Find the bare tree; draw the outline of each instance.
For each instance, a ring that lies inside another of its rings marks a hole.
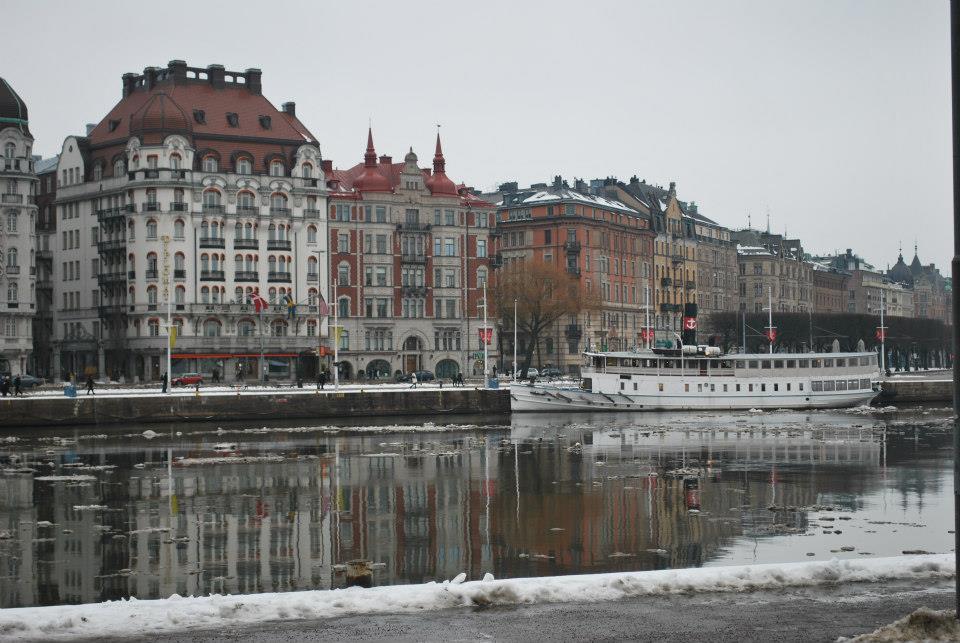
[[[517,301],[517,328],[528,339],[518,369],[525,375],[542,335],[549,331],[550,327],[563,317],[569,315],[576,315],[599,307],[599,300],[594,293],[587,293],[578,278],[556,263],[535,260],[531,261],[514,262],[498,271],[493,293],[493,302],[499,314],[504,329],[512,329],[514,322],[514,302]]]

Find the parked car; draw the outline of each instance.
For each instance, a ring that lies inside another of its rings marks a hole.
[[[28,374],[20,374],[21,382],[21,389],[28,389],[45,384],[45,380]],[[9,378],[12,384],[14,377],[11,373],[5,373],[0,377]]]
[[[553,379],[559,378],[563,377],[563,372],[559,368],[555,367],[547,367],[541,372],[541,376],[546,378]]]
[[[415,371],[419,383],[427,382],[435,380],[435,376],[433,372],[426,370]],[[412,373],[403,373],[395,375],[395,382],[412,382]]]
[[[199,373],[185,373],[172,379],[172,386],[191,386],[203,383],[203,376]]]
[[[540,376],[538,369],[532,367],[527,369],[525,378],[527,379],[532,378],[539,378]]]

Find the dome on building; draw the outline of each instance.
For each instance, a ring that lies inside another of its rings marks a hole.
[[[457,196],[458,192],[456,186],[453,181],[446,176],[445,171],[445,161],[442,150],[439,134],[438,132],[437,138],[435,156],[433,162],[433,173],[425,182],[427,187],[433,195],[440,195]]]
[[[418,162],[418,157],[414,152],[411,147],[408,153],[405,155],[404,160],[405,164],[411,164],[416,165]]]
[[[161,133],[165,135],[175,133],[190,133],[192,128],[189,120],[181,107],[168,95],[162,91],[155,94],[138,110],[131,116],[130,131],[131,135],[141,135],[145,133]]]
[[[887,276],[894,282],[909,285],[913,283],[913,275],[910,268],[905,263],[901,252],[898,256],[898,260],[892,269],[888,270]]]
[[[372,127],[368,131],[368,139],[366,152],[364,158],[364,168],[362,172],[353,183],[353,187],[360,192],[392,192],[389,180],[380,172],[377,163],[377,158],[372,139]]]
[[[27,106],[21,98],[3,78],[0,78],[0,130],[8,128],[15,128],[27,135],[31,135],[28,128],[28,113]]]

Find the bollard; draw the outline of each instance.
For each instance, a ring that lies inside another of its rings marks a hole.
[[[364,560],[347,561],[346,582],[346,587],[356,586],[366,588],[372,587],[372,569],[370,561]]]

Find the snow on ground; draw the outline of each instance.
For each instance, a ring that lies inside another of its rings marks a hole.
[[[920,608],[907,616],[891,624],[882,627],[869,634],[864,634],[851,639],[841,637],[838,641],[848,641],[854,643],[909,641],[955,641],[960,640],[960,625],[955,617],[955,610],[933,610],[926,608]]]
[[[596,602],[643,596],[707,592],[739,592],[854,582],[872,582],[895,579],[923,579],[952,577],[954,571],[952,554],[868,559],[685,569],[495,580],[487,574],[482,581],[463,582],[465,575],[459,575],[452,581],[412,585],[224,596],[188,597],[172,596],[168,599],[143,601],[134,599],[92,604],[0,609],[0,638],[7,640],[52,639],[64,640],[79,637],[139,637],[190,630],[263,625],[267,622],[311,620],[355,614],[418,612],[448,608],[562,602]]]

